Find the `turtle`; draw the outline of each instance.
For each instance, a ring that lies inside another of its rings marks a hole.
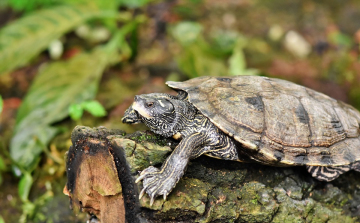
[[[360,171],[360,112],[353,107],[343,102],[311,89],[285,80],[260,76],[207,77],[194,78],[183,82],[169,81],[165,83],[177,92],[176,96],[163,93],[154,93],[135,96],[133,104],[126,110],[122,121],[129,124],[144,123],[155,133],[167,137],[172,137],[180,142],[168,157],[160,169],[152,166],[143,170],[135,182],[143,181],[143,188],[139,195],[140,200],[145,193],[150,196],[150,206],[156,197],[163,195],[164,200],[183,175],[189,161],[203,154],[220,159],[244,162],[256,162],[262,164],[274,166],[305,166],[312,177],[322,181],[331,181],[350,170]]]

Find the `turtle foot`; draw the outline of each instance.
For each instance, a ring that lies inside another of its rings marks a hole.
[[[145,193],[149,195],[150,199],[150,205],[151,207],[154,202],[155,198],[158,196],[163,195],[163,199],[166,200],[166,196],[168,195],[175,185],[176,183],[176,179],[172,178],[169,174],[166,174],[166,171],[161,171],[157,168],[150,166],[141,172],[139,177],[136,179],[135,183],[137,183],[143,180],[143,188],[141,192],[140,193],[139,198],[140,200]]]

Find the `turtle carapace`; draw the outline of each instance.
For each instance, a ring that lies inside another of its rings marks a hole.
[[[156,196],[163,195],[164,200],[182,176],[189,160],[204,154],[215,158],[245,162],[252,161],[267,165],[280,166],[305,166],[312,176],[319,180],[330,181],[336,178],[341,174],[352,169],[360,170],[360,140],[359,133],[360,113],[353,107],[323,94],[299,85],[283,80],[257,76],[237,76],[235,77],[204,77],[196,78],[183,82],[167,82],[167,85],[178,91],[178,96],[160,93],[156,93],[136,96],[134,103],[127,109],[122,122],[131,124],[143,122],[156,134],[181,140],[179,144],[159,169],[151,166],[142,171],[136,182],[143,180],[143,189],[140,194],[140,198],[145,192],[150,196],[152,204]]]

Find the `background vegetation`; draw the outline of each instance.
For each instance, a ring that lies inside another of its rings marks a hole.
[[[70,131],[78,124],[93,126],[99,125],[133,131],[129,126],[124,126],[120,121],[124,111],[131,103],[134,95],[153,92],[172,92],[163,84],[167,80],[181,80],[204,75],[263,75],[287,79],[312,88],[349,103],[360,109],[360,69],[359,54],[360,32],[360,2],[355,0],[342,1],[334,0],[323,1],[297,0],[290,1],[228,0],[170,0],[166,1],[150,0],[31,0],[0,0],[0,188],[0,222],[50,222],[83,221],[84,215],[75,216],[69,208],[67,197],[61,193],[65,182],[65,166],[63,157],[70,145]]]

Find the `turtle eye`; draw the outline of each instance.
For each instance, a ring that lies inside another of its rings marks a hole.
[[[154,104],[154,102],[149,102],[145,105],[147,105],[147,107],[152,107]]]

